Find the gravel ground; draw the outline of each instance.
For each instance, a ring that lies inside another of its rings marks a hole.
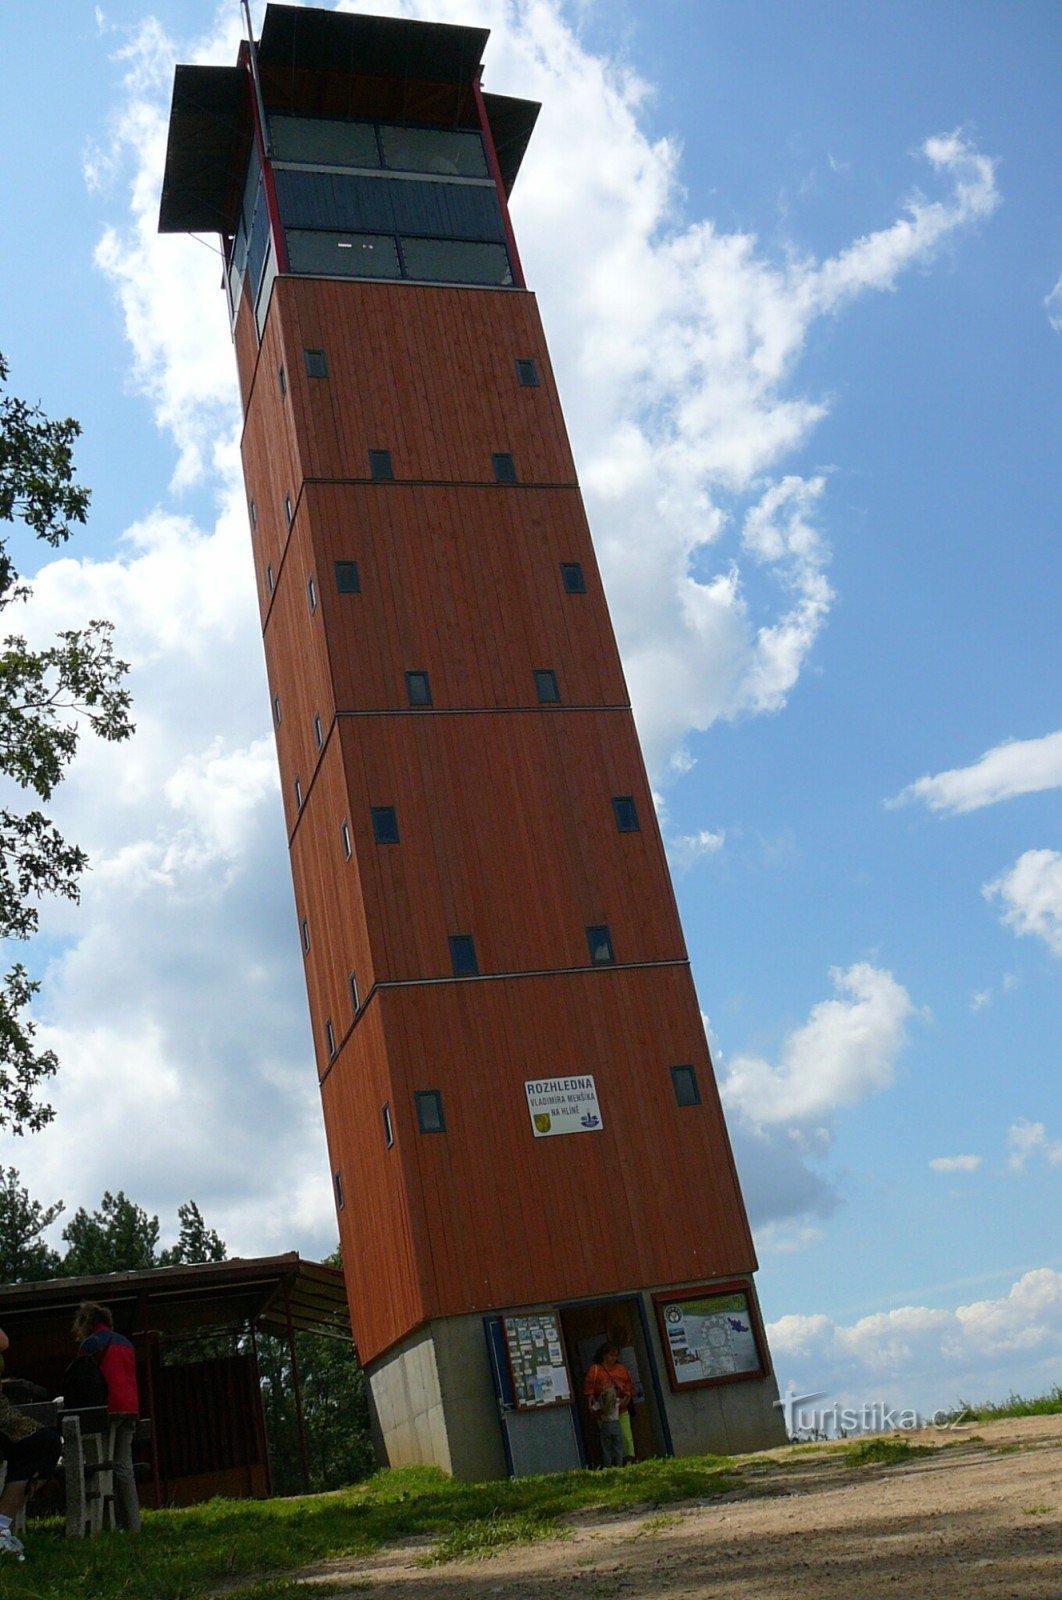
[[[904,1600],[958,1600],[982,1594],[997,1600],[1062,1600],[1062,1416],[982,1423],[960,1433],[926,1432],[911,1442],[950,1444],[946,1451],[893,1465],[853,1467],[836,1455],[814,1451],[772,1452],[750,1473],[740,1491],[715,1500],[611,1515],[584,1513],[570,1519],[570,1538],[502,1551],[491,1559],[426,1568],[417,1564],[432,1542],[405,1543],[359,1563],[333,1564],[301,1574],[310,1600],[317,1582],[377,1600],[615,1600],[623,1596],[664,1600],[853,1600],[882,1595]]]

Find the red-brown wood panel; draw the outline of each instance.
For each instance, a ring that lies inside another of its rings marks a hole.
[[[366,1012],[344,1054],[322,1086],[322,1101],[332,1173],[341,1175],[345,1202],[338,1218],[353,1332],[362,1360],[368,1360],[424,1321],[432,1302],[424,1284],[427,1256],[424,1240],[425,1221],[419,1204],[410,1207],[408,1170],[412,1157],[410,1130],[404,1125],[405,1107],[391,1105],[396,1141],[389,1150],[385,1144],[382,1107],[394,1100],[382,1008],[372,1007]]]
[[[369,1008],[382,1007],[397,1141],[406,1167],[411,1221],[420,1213],[427,1315],[443,1316],[512,1305],[590,1297],[638,1284],[690,1281],[755,1270],[755,1259],[689,971],[672,968],[492,982],[462,982],[377,992]],[[594,1076],[605,1124],[600,1132],[535,1139],[523,1085],[533,1078],[588,1074]],[[436,1089],[443,1097],[446,1133],[420,1134],[413,1100],[417,1089]],[[359,1162],[369,1161],[378,1132],[373,1122],[340,1128],[330,1116],[333,1150],[352,1138]],[[695,1065],[702,1097],[701,1106],[678,1107],[669,1070],[675,1064]],[[369,1285],[362,1286],[370,1306],[378,1299]],[[362,1347],[364,1360],[380,1352]]]
[[[343,717],[339,722],[352,827],[377,977],[395,980],[450,976],[449,935],[473,934],[481,972],[556,970],[589,966],[586,927],[609,925],[617,963],[682,960],[686,956],[673,891],[630,713],[555,710],[467,715],[427,712],[399,717]],[[401,838],[397,844],[374,844],[370,808],[393,806]],[[640,832],[619,833],[612,805],[612,795],[632,795],[639,811]]]
[[[360,999],[366,1000],[377,977],[366,921],[358,856],[353,851],[353,837],[343,762],[338,739],[334,738],[328,744],[291,845],[291,864],[301,947],[303,920],[306,924],[309,946],[303,958],[319,1074],[324,1072],[329,1062],[326,1021],[332,1021],[335,1044],[341,1052],[355,1020],[350,978],[355,975]],[[344,849],[343,822],[347,822],[353,852],[348,860]]]
[[[336,703],[341,710],[407,709],[405,671],[428,671],[435,705],[474,708],[538,704],[533,673],[542,667],[555,671],[564,704],[626,705],[628,695],[578,489],[311,484],[305,488],[296,522],[310,529],[328,635]],[[362,593],[355,597],[335,593],[335,562],[357,561]],[[561,564],[582,563],[587,593],[570,595],[563,589]]]
[[[368,478],[368,451],[390,449],[397,479],[482,483],[493,481],[492,453],[511,453],[521,482],[574,483],[575,471],[534,296],[520,291],[281,278],[274,287],[254,396],[271,366],[265,348],[271,337],[279,337],[287,367],[304,477]],[[303,350],[324,349],[330,374],[325,380],[305,377]],[[520,387],[514,362],[533,357],[539,368],[539,387]]]
[[[298,821],[294,784],[296,776],[300,780],[304,802],[308,800],[322,752],[317,743],[314,718],[319,717],[324,740],[332,736],[335,708],[324,609],[321,598],[322,575],[318,571],[305,519],[297,518],[267,621],[264,642],[270,699],[277,744],[287,828],[290,839]],[[309,585],[312,579],[317,606],[312,610]],[[276,701],[280,710],[279,724],[276,719]]]
[[[755,1264],[665,858],[535,302],[525,293],[279,278],[259,354],[242,310],[236,337],[246,409],[243,443],[270,691],[281,699],[278,744],[298,916],[309,924],[306,977],[333,1172],[341,1172],[346,1203],[339,1218],[354,1326],[363,1360],[372,1360],[427,1318],[747,1273]],[[602,1132],[535,1140],[523,1090],[527,1079],[594,1074],[605,1120]],[[423,1087],[443,1093],[446,1133],[419,1134],[413,1097]],[[473,935],[481,978],[453,980],[448,936]],[[669,1067],[695,1066],[703,1103],[678,1107]],[[591,968],[585,928],[608,925],[617,965]],[[400,842],[375,843],[371,807],[394,806]],[[611,804],[614,795],[634,796],[641,829],[620,834]],[[433,706],[410,708],[405,673],[428,672]],[[391,451],[395,482],[368,482],[371,449]],[[538,704],[534,670],[556,672],[561,704]],[[338,594],[335,562],[358,562],[360,593]],[[491,454],[512,453],[519,484],[494,484]],[[587,593],[566,594],[559,568],[580,561]],[[325,350],[328,377],[306,375],[304,350]],[[515,361],[535,359],[540,385],[520,388]],[[390,1105],[396,1143],[385,1148],[381,1110]],[[355,1016],[349,986],[354,971],[363,1007]]]

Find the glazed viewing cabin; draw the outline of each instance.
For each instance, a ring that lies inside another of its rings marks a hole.
[[[253,552],[301,943],[353,1330],[370,1385],[378,1449],[388,1463],[434,1462],[466,1479],[562,1468],[598,1460],[597,1430],[581,1396],[585,1371],[602,1340],[614,1339],[635,1379],[637,1454],[748,1450],[784,1439],[752,1276],[756,1263],[656,817],[535,298],[525,284],[507,205],[539,107],[481,89],[486,30],[268,5],[258,44],[244,43],[235,67],[177,67],[160,229],[220,234],[244,415],[242,445]]]

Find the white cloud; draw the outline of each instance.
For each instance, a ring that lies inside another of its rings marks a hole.
[[[976,991],[972,997],[970,1004],[971,1011],[977,1012],[989,1006],[992,1001],[992,991],[989,989],[980,991]]]
[[[863,962],[844,970],[834,968],[830,975],[840,997],[815,1004],[806,1023],[788,1035],[776,1067],[756,1055],[737,1055],[730,1061],[722,1087],[724,1103],[751,1125],[796,1124],[805,1128],[831,1118],[840,1109],[855,1105],[892,1085],[896,1059],[906,1040],[905,1024],[916,1010],[906,990],[890,973]]]
[[[893,807],[915,800],[923,800],[931,810],[951,814],[967,812],[1022,795],[1040,792],[1062,786],[1062,732],[1056,732],[1036,739],[1007,741],[987,751],[970,767],[953,769],[917,779],[886,805]]]
[[[1049,324],[1055,333],[1062,333],[1062,277],[1061,275],[1055,285],[1045,298],[1043,303],[1047,312]]]
[[[119,650],[132,660],[138,734],[123,750],[87,746],[55,809],[93,856],[82,907],[48,907],[45,932],[54,944],[40,1015],[64,1065],[56,1085],[57,1123],[17,1151],[30,1187],[91,1206],[106,1184],[161,1209],[193,1194],[235,1249],[291,1244],[293,1226],[321,1249],[334,1235],[279,807],[268,751],[267,700],[235,440],[238,418],[234,366],[217,259],[202,243],[155,233],[173,61],[233,62],[241,29],[236,7],[222,7],[210,36],[175,47],[156,21],[145,22],[124,48],[125,92],[108,134],[86,158],[86,173],[109,213],[95,259],[113,286],[132,351],[133,379],[177,448],[174,489],[202,481],[218,492],[219,517],[208,530],[164,507],[146,513],[108,561],[54,560],[36,578],[31,625],[42,633],[97,613],[119,619]],[[822,261],[773,251],[750,234],[683,217],[677,144],[648,138],[639,119],[648,88],[622,65],[588,51],[553,0],[480,0],[476,18],[493,28],[488,64],[491,89],[540,98],[544,108],[515,194],[514,213],[529,278],[541,299],[643,740],[654,771],[676,775],[690,764],[685,738],[719,719],[779,710],[801,675],[833,601],[821,531],[827,478],[785,470],[786,455],[808,443],[828,404],[796,387],[796,367],[813,326],[864,293],[884,291],[998,203],[991,162],[956,135],[923,146],[938,198],[913,197],[896,220]],[[763,1064],[773,1116],[828,1113],[887,1084],[910,1002],[888,975],[857,967],[838,979],[849,998],[819,1006],[774,1071]],[[836,1200],[785,1125],[739,1129],[751,1211],[766,1220],[830,1209]],[[426,0],[416,8],[375,0],[369,9],[468,21],[466,0]],[[719,850],[723,833],[704,828],[676,842],[690,859]],[[825,1071],[801,1055],[801,1036],[828,1049]],[[287,1174],[312,1174],[293,1194]]]
[[[1004,906],[1001,921],[1019,936],[1032,935],[1043,940],[1054,955],[1062,956],[1062,853],[1047,849],[1027,850],[1006,873],[982,887],[986,899],[999,899]]]
[[[1047,1267],[1025,1273],[1003,1297],[973,1302],[951,1310],[922,1306],[904,1306],[872,1314],[845,1326],[823,1315],[788,1315],[766,1327],[775,1361],[782,1366],[798,1366],[805,1389],[825,1390],[830,1398],[868,1402],[883,1397],[891,1404],[932,1409],[954,1403],[961,1394],[973,1400],[1014,1391],[1037,1393],[1054,1381],[1062,1351],[1062,1274]]]
[[[931,1159],[928,1164],[931,1170],[942,1173],[971,1172],[977,1171],[981,1166],[983,1158],[977,1155],[959,1155],[948,1157],[940,1157]]]
[[[1008,1129],[1007,1141],[1010,1152],[1009,1163],[1011,1170],[1019,1172],[1024,1170],[1028,1162],[1039,1155],[1049,1166],[1062,1166],[1062,1140],[1049,1139],[1043,1122],[1032,1123],[1025,1119],[1020,1119]]]

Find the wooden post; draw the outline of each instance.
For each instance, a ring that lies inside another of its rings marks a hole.
[[[292,1320],[287,1280],[284,1281],[283,1296],[292,1368],[293,1391],[295,1402],[298,1438],[304,1490],[307,1494],[310,1490],[310,1478],[307,1455],[300,1380],[297,1356],[294,1325]]]

